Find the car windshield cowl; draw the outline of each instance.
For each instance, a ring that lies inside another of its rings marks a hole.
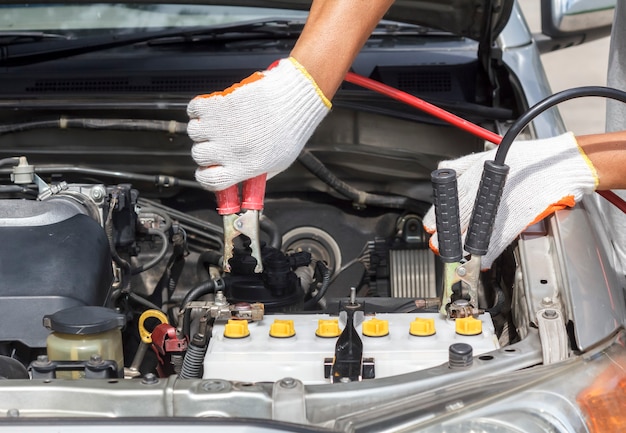
[[[11,41],[0,46],[0,65],[7,66],[17,66],[53,60],[81,54],[174,37],[180,37],[193,41],[196,36],[223,36],[244,35],[248,37],[255,37],[264,35],[297,37],[304,23],[303,22],[280,19],[263,19],[243,22],[201,27],[191,27],[152,31],[136,32],[121,35],[117,34],[111,34],[70,39],[58,39],[50,40],[44,36],[37,37],[29,31],[22,36],[14,33],[9,33]],[[32,39],[31,43],[23,43],[23,37]],[[19,43],[14,42],[16,38]]]

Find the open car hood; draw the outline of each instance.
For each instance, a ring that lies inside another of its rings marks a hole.
[[[493,40],[504,27],[509,17],[514,1],[510,0],[396,0],[384,17],[387,19],[416,24],[447,31],[476,40],[481,41],[487,38]],[[311,2],[307,0],[241,0],[228,2],[233,5],[237,4],[253,6],[308,9]],[[221,3],[205,0],[200,0],[199,3]]]
[[[396,0],[385,16],[386,19],[415,24],[450,32],[479,41],[492,41],[504,27],[511,12],[514,0]],[[234,0],[226,2],[233,6],[248,6],[276,8],[286,8],[308,10],[311,4],[311,0]],[[165,3],[206,4],[224,4],[223,0],[169,0]],[[136,0],[128,1],[122,0],[115,3],[131,3],[135,4],[146,3],[157,3],[164,0]],[[101,0],[68,0],[63,3],[101,3]],[[35,3],[59,3],[54,0],[40,0]],[[0,0],[0,4],[7,3],[15,3],[15,0]]]
[[[487,39],[493,40],[504,27],[510,15],[514,1],[510,0],[396,0],[384,17],[387,19],[416,24],[447,31],[479,41]],[[228,2],[233,5],[286,8],[309,9],[311,0],[240,0]],[[186,0],[185,3],[219,4],[223,1],[199,0]]]

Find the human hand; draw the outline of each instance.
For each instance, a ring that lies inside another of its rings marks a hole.
[[[283,59],[274,67],[262,72],[256,72],[247,78],[223,91],[195,97],[189,104],[187,110],[190,120],[188,124],[188,134],[193,141],[192,157],[199,166],[195,173],[197,181],[209,190],[217,191],[264,173],[270,177],[288,168],[298,156],[305,144],[332,106],[304,68],[293,58]]]
[[[578,144],[572,132],[546,139],[515,142],[507,154],[506,163],[510,168],[496,216],[487,254],[482,258],[481,265],[484,269],[490,268],[493,262],[512,241],[528,226],[541,220],[557,210],[573,206],[586,193],[594,191],[598,184],[598,177],[594,167]],[[470,155],[454,160],[441,162],[438,168],[447,168],[456,170],[458,183],[460,223],[463,240],[467,231],[485,160],[494,160],[497,149]],[[430,208],[423,221],[425,230],[432,234],[430,241],[431,250],[438,252],[438,246],[434,208]]]

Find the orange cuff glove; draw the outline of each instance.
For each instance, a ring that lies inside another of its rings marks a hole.
[[[270,177],[288,168],[298,156],[305,144],[332,106],[304,68],[294,58],[282,59],[274,68],[256,73],[223,91],[196,97],[189,104],[187,110],[190,120],[188,124],[188,134],[193,141],[192,155],[196,163],[200,166],[196,172],[196,180],[209,190],[221,190],[247,179],[266,173]]]
[[[546,139],[515,142],[509,151],[505,162],[510,168],[497,213],[488,251],[480,263],[485,268],[490,268],[493,262],[512,241],[528,226],[565,207],[572,207],[587,193],[593,192],[598,184],[597,174],[591,162],[578,145],[572,132]],[[496,149],[489,151],[470,155],[454,160],[441,162],[438,168],[450,168],[456,171],[458,179],[460,223],[464,240],[469,223],[485,160],[494,160]],[[424,227],[432,235],[430,243],[433,250],[438,251],[438,245],[434,210],[432,207],[424,218]]]

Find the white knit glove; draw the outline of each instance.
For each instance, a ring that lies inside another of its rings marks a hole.
[[[502,252],[526,227],[539,221],[557,210],[573,206],[586,193],[594,191],[598,184],[597,174],[591,162],[577,143],[573,133],[567,133],[556,137],[546,139],[515,142],[509,150],[505,162],[510,168],[496,216],[487,254],[482,258],[481,265],[483,269],[490,268],[493,262]],[[456,171],[458,181],[460,224],[464,241],[485,161],[494,160],[497,149],[470,155],[451,161],[442,161],[438,168],[450,168]],[[434,208],[430,208],[423,221],[426,231],[433,234],[430,240],[431,249],[438,253],[438,246]]]
[[[189,104],[187,110],[190,120],[188,124],[188,134],[193,141],[192,157],[200,167],[196,170],[196,180],[209,190],[221,190],[247,179],[266,173],[270,177],[288,168],[298,156],[308,139],[331,108],[331,104],[302,65],[292,58],[282,59],[274,68],[256,73],[223,91],[195,97]]]

